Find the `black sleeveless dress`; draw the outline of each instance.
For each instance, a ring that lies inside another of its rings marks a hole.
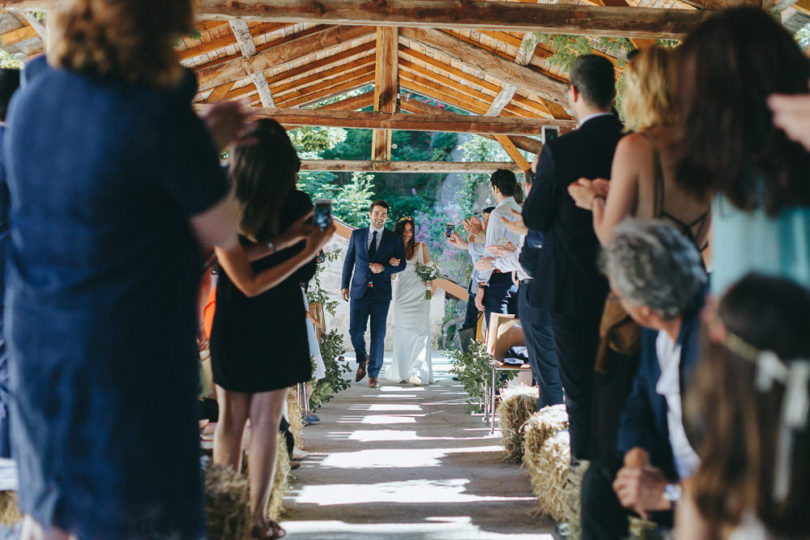
[[[223,271],[219,278],[216,295],[216,308],[210,341],[213,378],[216,384],[229,391],[256,393],[281,389],[312,379],[312,370],[301,286],[314,276],[316,264],[314,258],[282,283],[266,292],[251,298],[245,296]],[[283,206],[279,229],[283,231],[313,207],[308,194],[294,189]],[[300,252],[305,247],[302,243],[253,262],[252,267],[257,272],[276,266]]]

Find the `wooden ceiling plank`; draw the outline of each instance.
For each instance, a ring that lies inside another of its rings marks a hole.
[[[44,42],[47,42],[47,30],[45,24],[35,17],[33,13],[25,10],[12,10],[17,16],[22,18],[36,33]]]
[[[361,67],[365,67],[374,64],[374,59],[370,56],[366,57],[362,57],[354,61],[341,64],[333,68],[319,71],[304,77],[298,78],[288,82],[280,84],[275,84],[271,78],[271,87],[276,95],[281,95],[289,91],[300,87],[312,82],[321,81],[326,79],[343,73],[349,70]]]
[[[231,32],[227,35],[210,41],[206,41],[195,47],[177,51],[178,58],[182,61],[216,51],[237,43],[236,37]],[[255,36],[262,35],[290,26],[294,26],[295,23],[282,24],[276,23],[267,23],[260,26],[258,31],[251,33]]]
[[[427,69],[407,61],[402,61],[401,66],[403,70],[418,74],[432,80],[434,84],[445,85],[464,93],[487,104],[493,97],[477,90],[441,74]]]
[[[371,63],[343,71],[340,75],[308,85],[296,88],[285,93],[277,98],[280,102],[286,102],[297,98],[304,97],[308,94],[343,83],[343,82],[374,73],[374,67]]]
[[[566,95],[567,85],[561,82],[536,72],[528,67],[519,65],[512,61],[482,50],[456,37],[438,30],[428,29],[402,28],[401,34],[430,48],[437,49],[462,62],[475,64],[479,66],[490,75],[501,80],[505,83],[509,83],[526,92],[538,94],[549,100],[562,104],[567,102]]]
[[[4,46],[4,47],[13,45],[32,38],[38,37],[38,34],[34,27],[28,25],[24,25],[19,28],[2,34],[0,37],[0,45]]]
[[[451,65],[431,57],[413,49],[409,48],[403,44],[400,48],[401,54],[412,57],[417,60],[430,65],[448,73],[473,83],[481,87],[491,91],[496,94],[500,91],[500,87],[497,85],[466,72]]]
[[[214,89],[209,96],[205,102],[210,103],[221,101],[225,99],[228,93],[233,86],[233,83],[227,83]]]
[[[342,83],[327,87],[319,91],[314,92],[295,99],[278,104],[287,107],[304,107],[308,105],[315,104],[319,102],[352,90],[368,85],[373,84],[373,71],[367,74],[354,79],[348,80]]]
[[[442,87],[431,80],[412,73],[408,71],[403,70],[401,74],[401,80],[412,86],[416,83],[422,89],[426,89],[432,93],[427,97],[438,96],[443,96],[445,99],[437,98],[450,104],[471,112],[478,114],[484,114],[488,107],[488,103],[452,89],[448,87]],[[449,102],[447,98],[453,99]]]
[[[212,67],[204,66],[198,69],[198,74],[201,90],[217,86],[226,82],[246,78],[251,72],[262,71],[314,54],[320,53],[344,45],[348,41],[368,35],[372,30],[362,27],[331,27],[303,37],[295,36],[281,44],[267,49],[251,59],[245,59],[241,57],[233,58]]]
[[[374,92],[366,92],[366,93],[351,97],[322,106],[317,108],[317,110],[335,110],[352,111],[373,106],[374,100]]]
[[[334,160],[301,160],[301,170],[308,171],[353,172],[402,173],[490,173],[499,168],[509,169],[517,172],[521,172],[512,162],[460,162],[438,161],[372,161]]]

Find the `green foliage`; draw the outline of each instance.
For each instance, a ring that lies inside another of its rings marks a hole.
[[[13,55],[4,50],[5,49],[0,48],[0,68],[5,69],[15,69],[19,70],[23,69],[25,61],[24,59],[16,55]]]
[[[346,130],[341,128],[317,127],[301,127],[293,130],[289,133],[291,141],[299,153],[305,154],[304,158],[314,158],[319,153],[334,147],[346,138]],[[308,154],[315,154],[310,156],[305,156]]]
[[[324,251],[322,260],[320,260],[315,274],[313,278],[310,282],[307,291],[307,299],[310,304],[317,303],[322,304],[326,312],[333,316],[335,315],[338,304],[337,300],[332,300],[328,294],[322,287],[320,279],[320,275],[328,262],[333,262],[339,258],[341,250],[338,249],[330,251]]]
[[[329,199],[333,201],[333,215],[348,224],[357,227],[365,225],[367,218],[369,205],[374,200],[375,194],[371,174],[354,173],[348,183],[342,186],[336,183],[337,175],[326,172],[303,172],[299,175],[298,188],[310,195],[314,199]]]
[[[47,16],[47,12],[43,11],[32,11],[31,14],[36,20],[40,22],[44,22]]]
[[[584,54],[591,54],[596,50],[617,59],[618,66],[623,68],[627,53],[636,47],[626,38],[601,37],[591,38],[584,36],[579,36],[559,34],[550,34],[536,33],[535,36],[539,42],[549,46],[555,53],[546,59],[546,63],[550,66],[560,68],[564,73],[569,73],[577,57]]]
[[[334,329],[328,333],[322,336],[320,346],[321,353],[326,369],[326,376],[315,383],[312,394],[309,399],[310,408],[314,410],[327,402],[337,393],[346,389],[351,385],[350,380],[346,375],[350,373],[351,369],[343,359],[346,350],[343,338],[338,330]]]
[[[671,49],[677,48],[680,44],[680,41],[676,39],[657,39],[657,45],[664,48]]]
[[[489,363],[489,356],[486,351],[485,345],[477,341],[473,341],[470,345],[469,351],[465,353],[459,350],[447,352],[453,366],[452,370],[456,375],[470,397],[468,410],[480,413],[483,406],[486,385],[490,381],[492,372]],[[498,377],[498,387],[502,388],[506,382],[515,376],[516,372],[508,371],[503,373],[503,377]]]

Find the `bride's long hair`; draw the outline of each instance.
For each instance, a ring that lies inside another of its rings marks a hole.
[[[411,238],[404,247],[406,260],[410,260],[414,255],[416,243],[415,238],[416,233],[415,228],[415,222],[413,218],[408,216],[399,219],[395,226],[395,232],[401,236],[405,229],[406,224],[410,224],[412,228],[413,234]]]

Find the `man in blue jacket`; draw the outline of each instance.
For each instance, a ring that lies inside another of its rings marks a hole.
[[[383,363],[384,345],[387,316],[392,296],[391,276],[405,269],[406,265],[403,242],[399,235],[385,227],[389,212],[389,206],[385,201],[379,200],[372,203],[369,212],[370,226],[353,231],[343,266],[341,295],[345,301],[350,301],[350,334],[358,365],[356,381],[362,380],[368,371],[370,388],[379,388],[378,375]],[[371,324],[371,334],[370,355],[366,353],[365,333],[370,318]]]
[[[707,280],[700,255],[694,244],[670,225],[663,222],[642,223],[629,219],[615,229],[613,238],[602,252],[602,268],[629,315],[643,327],[641,362],[630,396],[623,410],[619,429],[617,454],[615,463],[594,462],[586,473],[582,490],[582,539],[622,539],[628,536],[628,517],[634,513],[671,527],[673,508],[680,494],[680,480],[691,475],[699,464],[699,459],[685,433],[683,425],[681,398],[698,355],[699,313]]]

